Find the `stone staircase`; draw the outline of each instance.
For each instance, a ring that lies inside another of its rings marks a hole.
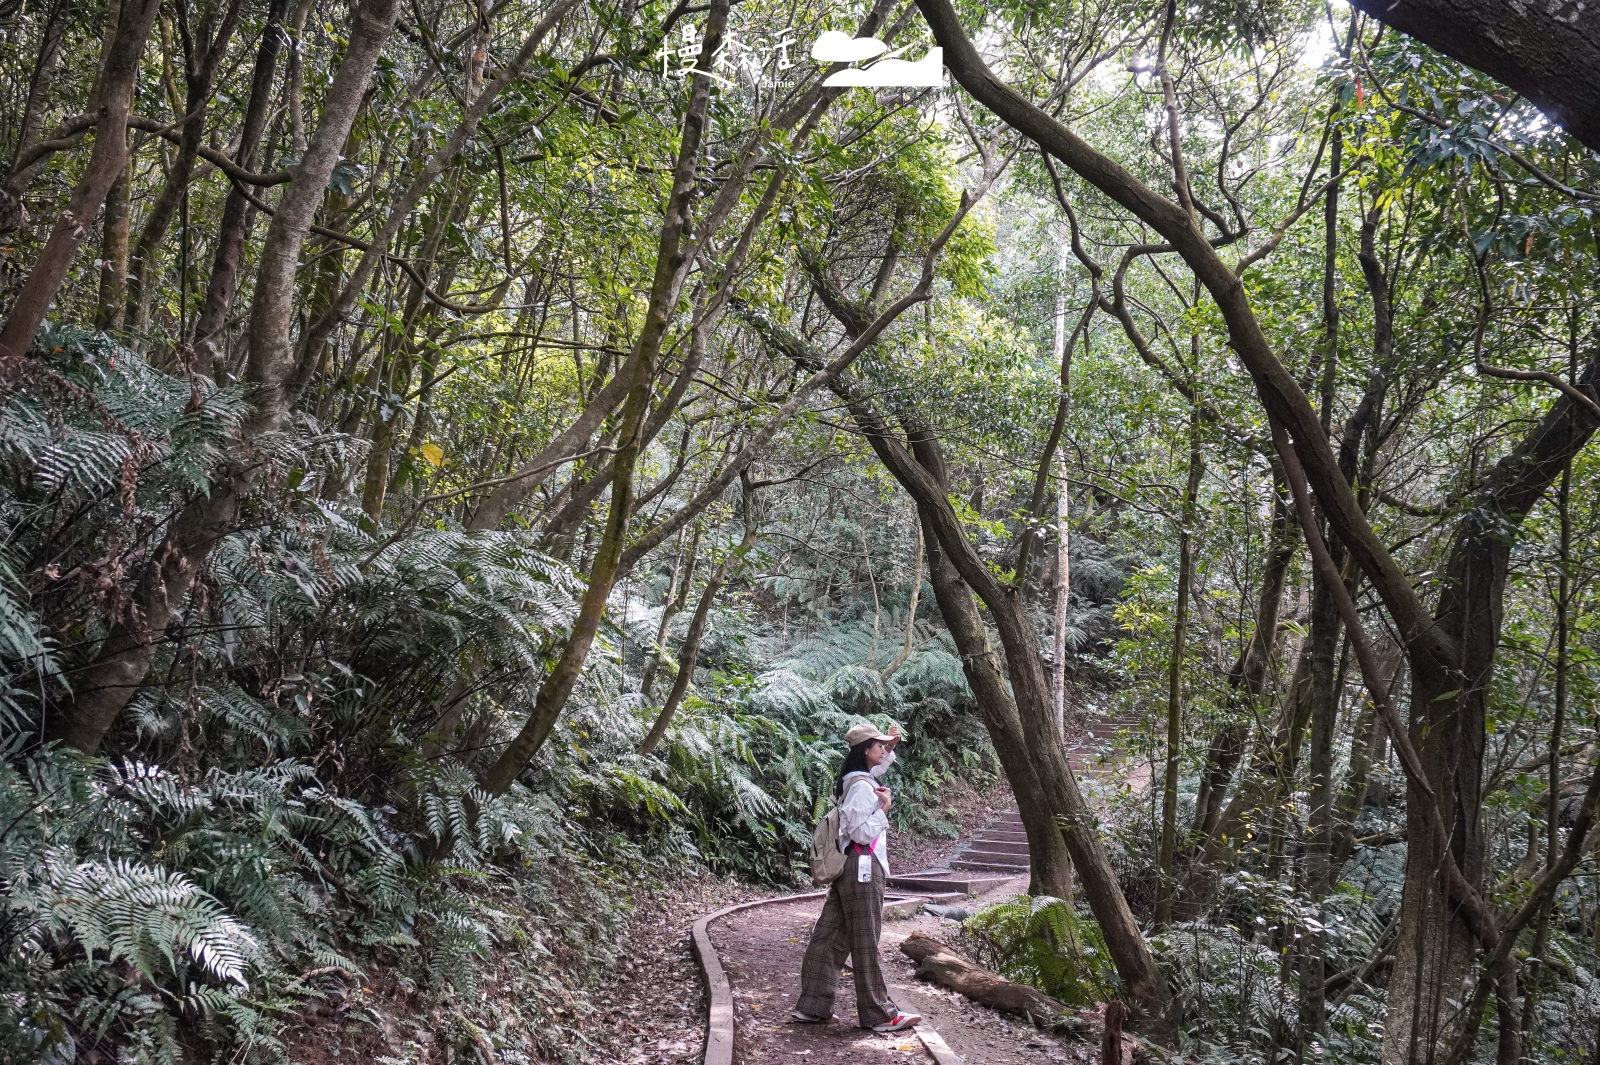
[[[981,893],[1028,872],[1029,854],[1019,815],[1012,809],[1000,815],[946,866],[892,876],[887,886],[894,891],[913,892],[935,902],[950,900]]]
[[[1136,720],[1099,720],[1086,723],[1085,731],[1077,742],[1067,750],[1069,764],[1080,782],[1097,778],[1107,778],[1114,775],[1137,792],[1147,791],[1151,784],[1152,767],[1147,764],[1124,766],[1116,763],[1120,752],[1116,750],[1118,733],[1136,727]]]
[[[1100,774],[1106,770],[1101,761],[1104,749],[1115,746],[1117,735],[1120,731],[1134,727],[1137,722],[1130,720],[1098,720],[1085,723],[1085,732],[1078,741],[1067,749],[1068,761],[1074,773],[1079,776]]]
[[[1017,877],[1029,872],[1030,850],[1018,810],[1012,809],[1003,813],[974,838],[970,845],[961,851],[950,863],[951,870],[994,872]]]
[[[889,898],[923,898],[933,902],[943,902],[983,892],[1029,874],[1030,850],[1020,815],[1014,806],[989,822],[979,834],[956,852],[946,866],[893,876],[888,880]],[[1091,721],[1080,741],[1068,750],[1069,765],[1080,778],[1107,772],[1102,760],[1104,749],[1114,745],[1119,731],[1132,726],[1128,720]]]

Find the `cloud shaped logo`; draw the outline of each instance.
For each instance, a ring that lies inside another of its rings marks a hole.
[[[861,62],[873,59],[888,51],[888,46],[875,38],[852,38],[840,31],[827,31],[822,33],[813,45],[810,52],[812,58],[819,63],[848,63]]]
[[[943,83],[942,47],[933,47],[923,59],[914,62],[893,58],[885,59],[867,68],[852,68],[836,72],[825,79],[823,85],[829,87],[940,87]],[[853,44],[869,39],[854,39]]]

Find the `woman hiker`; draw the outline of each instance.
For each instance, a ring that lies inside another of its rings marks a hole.
[[[844,737],[850,748],[837,777],[835,793],[840,803],[840,847],[848,855],[844,871],[832,884],[810,940],[801,970],[801,996],[792,1017],[801,1023],[824,1023],[834,1018],[832,1008],[840,973],[847,956],[852,960],[859,1024],[879,1032],[899,1031],[921,1022],[921,1016],[900,1011],[889,997],[882,973],[879,946],[885,885],[889,874],[886,838],[891,792],[876,781],[894,760],[894,747],[900,738],[897,726],[887,736],[872,725],[864,723],[852,727]]]

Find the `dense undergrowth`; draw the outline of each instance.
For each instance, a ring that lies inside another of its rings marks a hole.
[[[0,1059],[9,1062],[584,1063],[633,1020],[604,1010],[628,940],[688,877],[680,907],[790,883],[850,725],[861,716],[906,730],[894,815],[901,833],[950,838],[967,786],[997,782],[997,744],[1036,845],[1067,824],[1079,899],[1013,901],[972,923],[970,947],[990,964],[1079,1005],[1121,994],[1160,1038],[1200,1062],[1569,1063],[1600,1060],[1600,736],[1598,235],[1600,154],[1520,89],[1435,52],[1365,3],[866,0],[837,4],[207,0],[0,0],[0,708]],[[951,76],[909,92],[842,91],[813,47],[851,33]],[[1127,725],[1106,773],[1084,775],[1090,826],[1054,746],[1063,710]],[[1460,5],[1462,32],[1494,34],[1548,5]],[[1070,896],[1066,860],[1039,854],[1037,889]]]
[[[1180,1047],[1186,1058],[1208,1063],[1270,1065],[1303,1023],[1297,955],[1314,949],[1324,962],[1325,1026],[1317,1044],[1321,1061],[1377,1064],[1381,1059],[1383,1025],[1399,919],[1405,860],[1398,772],[1383,773],[1354,825],[1360,845],[1335,889],[1321,900],[1305,897],[1300,841],[1276,837],[1266,828],[1241,867],[1221,878],[1209,905],[1152,937],[1165,969],[1187,1006]],[[985,907],[961,923],[960,940],[976,959],[1010,978],[1032,985],[1072,1007],[1089,1007],[1117,996],[1117,979],[1087,905],[1044,896],[1026,897]],[[1594,894],[1580,882],[1564,886],[1554,900],[1549,936],[1538,959],[1542,975],[1526,1024],[1540,1036],[1529,1045],[1537,1061],[1589,1061],[1600,1016],[1600,927]],[[1092,781],[1128,897],[1142,921],[1150,921],[1149,870],[1154,867],[1157,811],[1150,790],[1130,786],[1123,772],[1143,761],[1135,729],[1119,737],[1128,746],[1109,772]],[[1309,815],[1302,796],[1280,813],[1282,827],[1305,823]],[[1181,781],[1182,817],[1191,817],[1197,779],[1187,774]]]
[[[995,771],[956,662],[932,633],[888,682],[868,665],[862,630],[844,624],[795,641],[768,632],[753,611],[729,611],[697,690],[652,756],[635,754],[654,708],[621,694],[647,658],[657,610],[613,631],[552,742],[512,790],[493,798],[474,783],[479,748],[526,704],[574,607],[574,575],[526,533],[464,533],[443,523],[413,531],[372,523],[340,487],[340,471],[361,457],[351,441],[304,418],[243,460],[227,446],[240,399],[157,372],[99,335],[62,328],[46,335],[46,355],[0,413],[0,510],[6,529],[0,602],[0,744],[0,1061],[262,1060],[282,1058],[284,1024],[378,973],[428,1000],[460,1003],[432,1038],[466,1052],[492,1032],[500,1061],[585,1060],[583,991],[608,968],[632,892],[681,868],[699,867],[780,885],[794,881],[815,814],[830,792],[840,733],[862,714],[931,739],[908,745],[899,775],[905,826],[950,833],[934,796],[955,776],[987,783]],[[182,495],[203,490],[221,462],[255,463],[247,514],[217,552],[116,739],[116,757],[88,758],[56,743],[37,744],[42,714],[100,636],[94,619],[116,615],[118,585],[104,570],[128,540],[159,527]],[[472,994],[493,957],[515,971],[526,1028],[496,1027]],[[446,752],[439,720],[454,712],[469,739]],[[423,1043],[401,1039],[393,1054],[426,1055]]]

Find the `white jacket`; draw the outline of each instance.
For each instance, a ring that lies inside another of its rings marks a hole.
[[[882,810],[873,781],[856,776],[840,803],[841,845],[846,840],[869,847],[874,857],[882,868],[886,879],[890,874],[887,852],[886,834],[889,823],[886,813]]]

